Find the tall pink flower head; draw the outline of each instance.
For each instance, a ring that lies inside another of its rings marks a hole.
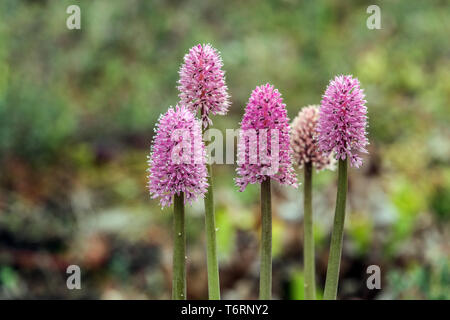
[[[322,98],[317,131],[319,136],[318,140],[320,149],[324,152],[328,154],[334,151],[336,154],[336,159],[343,159],[349,158],[352,166],[357,167],[362,166],[362,159],[358,153],[367,153],[366,146],[369,142],[366,136],[367,118],[367,112],[365,96],[358,80],[350,75],[346,76],[341,75],[332,80],[328,86]]]
[[[238,144],[238,162],[236,183],[242,192],[249,183],[260,183],[269,178],[273,179],[282,184],[291,185],[297,188],[297,181],[292,164],[292,153],[289,143],[289,119],[287,115],[286,106],[283,102],[281,95],[272,85],[268,84],[257,87],[252,93],[247,104],[241,125]]]
[[[198,197],[203,197],[208,187],[207,181],[206,154],[203,142],[200,122],[195,117],[186,107],[177,105],[174,110],[171,106],[166,113],[160,117],[159,122],[155,129],[156,134],[153,141],[151,153],[148,162],[149,166],[148,185],[150,193],[152,198],[160,198],[160,203],[162,207],[172,205],[172,200],[174,195],[184,191],[185,197],[185,202],[190,203]]]
[[[199,44],[188,51],[190,52],[184,56],[184,63],[179,71],[180,77],[178,89],[180,91],[179,96],[181,103],[186,105],[195,113],[200,111],[203,124],[205,128],[213,123],[209,117],[210,114],[214,115],[216,114],[223,115],[227,113],[230,104],[229,100],[228,89],[225,83],[225,78],[222,61],[218,51],[208,44],[204,45]]]
[[[290,142],[294,157],[295,163],[301,168],[307,163],[311,163],[316,170],[329,169],[333,169],[336,162],[331,154],[326,154],[319,150],[319,147],[317,143],[317,136],[316,129],[319,118],[319,106],[315,105],[311,105],[301,109],[298,114],[293,120],[291,129]]]

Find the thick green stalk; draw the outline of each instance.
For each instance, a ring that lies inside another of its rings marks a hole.
[[[208,182],[209,186],[206,194],[204,199],[205,207],[206,242],[207,250],[207,262],[208,284],[208,291],[210,300],[220,300],[220,294],[219,271],[217,254],[216,243],[216,228],[215,223],[214,202],[213,189],[212,172],[212,168],[210,164],[207,164],[208,174]]]
[[[209,300],[220,300],[220,292],[219,271],[217,253],[216,237],[215,214],[214,200],[213,189],[212,166],[207,163],[208,177],[208,188],[204,198],[205,210],[205,221],[206,237],[207,259],[208,287]],[[209,141],[209,137],[204,136],[205,140]]]
[[[260,278],[260,300],[271,300],[272,280],[272,224],[271,201],[271,186],[270,177],[261,183],[261,212],[262,220],[261,243],[261,255]]]
[[[304,169],[304,273],[305,277],[304,286],[305,299],[310,300],[316,300],[315,289],[315,261],[314,246],[313,227],[312,204],[312,164],[310,162],[305,164]]]
[[[339,160],[338,179],[338,185],[336,207],[329,255],[327,273],[324,294],[324,300],[335,300],[337,296],[338,281],[343,239],[343,234],[345,218],[347,186],[347,159],[345,160]]]
[[[172,295],[172,300],[182,300],[186,299],[186,277],[185,254],[186,239],[185,232],[184,209],[184,194],[182,191],[180,194],[174,196],[174,240],[173,263],[173,272]]]

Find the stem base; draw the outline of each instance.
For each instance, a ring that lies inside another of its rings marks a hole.
[[[314,247],[313,226],[312,203],[312,164],[310,162],[305,164],[304,169],[304,271],[305,279],[304,284],[305,288],[304,293],[307,300],[316,300],[315,277],[315,260]]]
[[[212,168],[210,164],[207,164],[208,176],[208,182],[209,186],[204,199],[205,207],[205,223],[206,235],[207,257],[208,288],[209,300],[220,300],[220,294],[219,271],[217,255],[216,234],[214,203],[213,191],[212,172]]]
[[[339,160],[338,179],[338,185],[336,207],[331,242],[330,249],[327,272],[324,294],[324,300],[335,300],[337,296],[339,273],[342,248],[344,224],[345,222],[346,197],[347,193],[347,159],[343,160]]]
[[[172,300],[186,300],[186,273],[185,252],[186,242],[184,212],[184,194],[182,191],[180,194],[174,196],[174,240],[173,263]]]
[[[261,183],[261,215],[262,220],[261,243],[260,290],[260,300],[271,300],[272,280],[272,223],[271,200],[271,182],[268,176],[267,179]]]

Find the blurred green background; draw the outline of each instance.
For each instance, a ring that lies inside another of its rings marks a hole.
[[[170,208],[161,211],[157,201],[150,200],[146,187],[147,156],[158,116],[177,101],[176,82],[184,54],[197,43],[210,43],[222,53],[232,105],[227,116],[213,118],[216,129],[237,128],[251,90],[269,81],[282,92],[291,120],[302,106],[319,103],[328,82],[336,74],[352,74],[359,78],[368,98],[370,151],[361,170],[350,169],[348,209],[339,294],[340,299],[450,299],[450,41],[450,9],[447,1],[258,1],[68,0],[1,0],[0,11],[0,299],[31,298],[168,299],[171,291],[172,217]],[[215,165],[218,239],[222,296],[227,299],[252,299],[258,296],[259,189],[253,185],[241,194],[233,184],[234,165]],[[274,244],[274,299],[299,299],[303,298],[302,190],[274,186]],[[336,188],[336,172],[322,172],[314,177],[314,203],[318,293],[323,290]],[[201,200],[187,209],[188,247],[188,299],[207,298],[203,204]],[[82,269],[82,290],[66,289],[66,266],[77,263]],[[368,30],[366,7],[373,3],[381,6],[382,30]],[[74,3],[81,7],[81,30],[66,29],[66,8]],[[373,264],[381,266],[382,290],[368,290],[366,268]]]

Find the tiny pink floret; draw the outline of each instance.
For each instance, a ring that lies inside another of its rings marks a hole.
[[[178,105],[174,108],[170,107],[166,113],[160,117],[159,122],[155,129],[155,134],[148,162],[149,166],[148,185],[150,193],[152,198],[159,198],[162,207],[171,205],[175,194],[185,193],[185,204],[190,203],[199,197],[204,197],[208,186],[207,182],[206,153],[202,137],[201,124],[189,110],[184,105]]]
[[[279,91],[269,84],[258,87],[252,92],[245,110],[241,125],[238,144],[238,162],[236,183],[241,191],[245,190],[248,184],[260,183],[269,178],[276,180],[281,184],[290,185],[297,187],[297,179],[292,164],[292,150],[290,149],[289,134],[289,119],[287,115],[286,107]],[[273,166],[272,159],[276,159],[276,164]],[[253,138],[250,133],[256,133]]]
[[[362,166],[362,159],[359,153],[367,153],[366,146],[369,143],[366,135],[367,119],[367,112],[365,96],[358,80],[349,75],[345,76],[341,75],[332,80],[328,86],[322,99],[319,117],[319,122],[317,130],[319,146],[322,151],[328,154],[335,151],[336,159],[344,159],[349,158],[351,166],[358,167]]]
[[[185,105],[196,114],[200,111],[203,125],[205,128],[213,123],[212,122],[209,115],[223,115],[227,113],[230,103],[229,98],[228,89],[225,83],[225,74],[222,69],[223,65],[219,52],[208,44],[203,45],[199,44],[188,51],[190,52],[184,56],[184,63],[179,70],[180,78],[178,84],[179,96],[181,103]]]
[[[335,161],[332,154],[325,154],[324,152],[320,151],[317,142],[317,135],[316,130],[319,118],[319,106],[311,105],[301,109],[293,121],[291,127],[290,140],[295,162],[301,169],[306,163],[311,163],[314,168],[318,171],[325,169],[334,169]]]

